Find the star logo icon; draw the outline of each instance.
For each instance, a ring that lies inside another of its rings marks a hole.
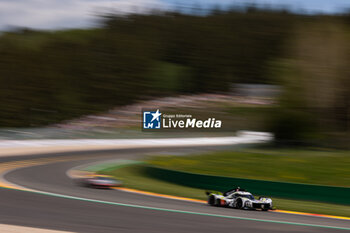
[[[143,124],[142,124],[143,129],[159,129],[162,127],[161,120],[161,116],[162,114],[158,108],[156,111],[143,111],[142,116],[143,114]]]
[[[151,114],[153,117],[151,121],[152,122],[155,120],[159,121],[159,117],[161,116],[161,112],[160,114],[159,110],[158,108],[156,112]]]

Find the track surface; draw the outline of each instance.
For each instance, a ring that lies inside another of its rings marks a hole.
[[[39,227],[43,228],[81,232],[206,232],[292,232],[350,232],[346,230],[297,225],[284,224],[273,222],[265,222],[250,220],[235,219],[159,210],[139,208],[69,199],[22,191],[7,189],[0,189],[0,223]],[[255,211],[246,211],[224,208],[210,207],[204,204],[173,200],[136,194],[115,190],[88,189],[77,185],[66,175],[66,171],[73,167],[95,161],[114,158],[129,159],[135,159],[143,157],[146,153],[166,151],[176,151],[180,149],[125,149],[125,150],[73,153],[82,158],[78,161],[60,162],[17,169],[5,175],[6,180],[19,185],[37,190],[104,201],[158,208],[222,215],[243,218],[290,222],[346,228],[350,228],[350,221],[279,213]],[[22,158],[1,158],[0,162],[15,160]],[[42,155],[39,157],[54,156],[64,157],[65,154],[56,154],[52,155]]]

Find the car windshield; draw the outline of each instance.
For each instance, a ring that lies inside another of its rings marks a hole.
[[[241,194],[238,196],[242,197],[247,198],[251,200],[255,200],[255,199],[253,195],[245,195]]]

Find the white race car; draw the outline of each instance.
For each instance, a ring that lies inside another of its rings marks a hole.
[[[240,209],[260,209],[264,211],[271,210],[273,206],[270,198],[263,197],[259,197],[259,199],[255,199],[253,195],[245,190],[238,188],[233,189],[223,193],[217,192],[205,192],[208,196],[208,204],[213,206],[230,207]]]

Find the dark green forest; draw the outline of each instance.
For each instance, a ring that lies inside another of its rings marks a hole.
[[[348,37],[350,22],[348,15],[335,16],[297,15],[283,11],[248,8],[244,11],[217,11],[204,15],[193,15],[176,12],[154,12],[150,14],[133,14],[125,16],[109,15],[101,17],[102,24],[101,28],[52,31],[38,31],[27,29],[1,33],[0,41],[0,127],[21,127],[47,125],[86,114],[104,111],[115,106],[129,104],[137,100],[184,93],[228,92],[232,83],[257,83],[282,85],[286,90],[281,98],[280,122],[284,127],[289,118],[282,114],[290,114],[291,109],[315,106],[321,109],[328,109],[336,104],[338,115],[326,116],[337,120],[343,130],[343,122],[347,123],[347,112],[350,108],[350,93],[346,88],[336,89],[345,86],[350,82],[346,79],[350,74],[347,68],[350,61],[348,45],[350,41]],[[298,124],[307,118],[294,111]],[[276,131],[280,130],[282,139],[284,130],[279,127]]]

